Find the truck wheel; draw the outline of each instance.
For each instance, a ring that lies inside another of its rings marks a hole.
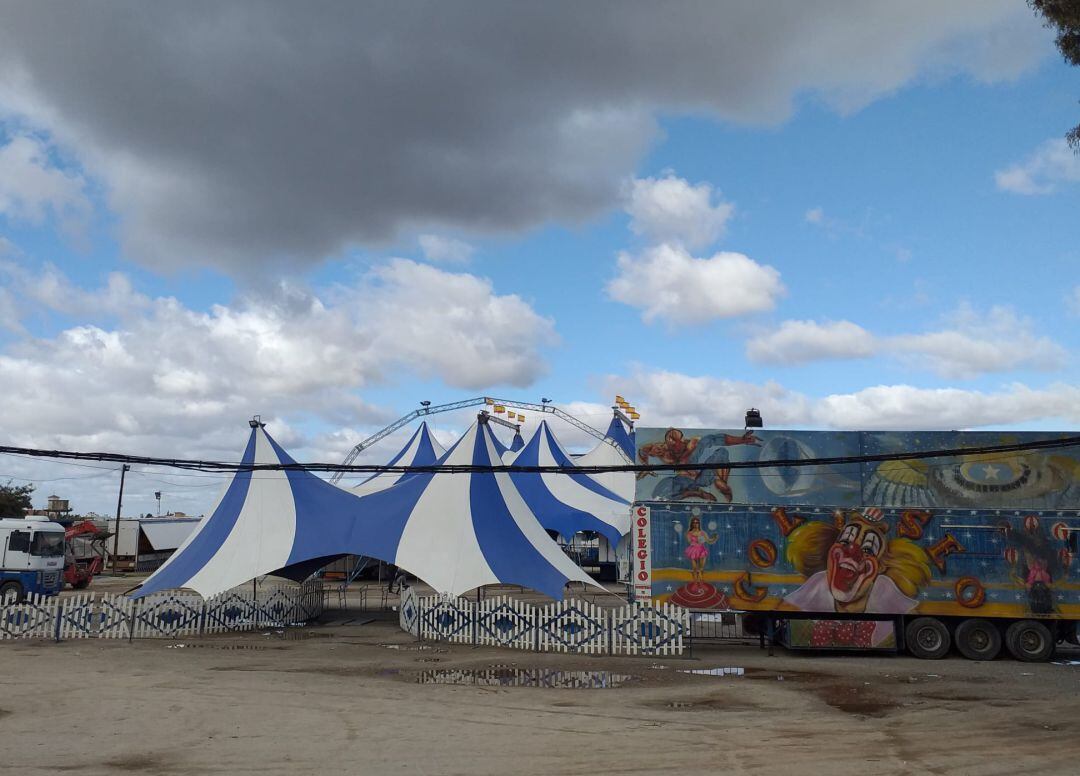
[[[20,582],[12,580],[0,584],[0,604],[17,603],[21,601],[23,597],[23,588]]]
[[[71,586],[73,589],[80,590],[87,588],[90,583],[90,578],[83,578],[71,583]]]
[[[1049,660],[1055,649],[1055,643],[1049,628],[1043,623],[1033,620],[1024,620],[1011,623],[1006,632],[1005,639],[1006,646],[1009,652],[1015,659],[1027,662],[1043,662]]]
[[[926,617],[920,617],[908,623],[905,629],[906,640],[908,651],[916,657],[923,659],[939,659],[944,657],[948,652],[951,645],[951,638],[948,628],[940,621],[934,618]]]
[[[972,618],[963,621],[956,629],[955,638],[957,649],[964,657],[971,660],[986,661],[992,660],[999,654],[1002,644],[1001,634],[995,624],[989,620],[978,618]]]

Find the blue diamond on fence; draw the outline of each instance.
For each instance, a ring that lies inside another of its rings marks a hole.
[[[156,619],[168,626],[171,626],[183,620],[184,618],[182,614],[175,610],[168,609],[158,614]]]
[[[448,628],[453,624],[455,619],[453,614],[450,612],[444,611],[437,616],[437,622],[441,628]]]
[[[563,632],[568,634],[575,635],[583,631],[584,627],[579,623],[571,621],[568,621],[561,623],[560,627]]]
[[[403,615],[407,621],[412,621],[415,617],[416,613],[411,603],[406,603],[406,604],[403,610]]]
[[[244,610],[240,607],[236,606],[231,606],[226,608],[221,612],[224,619],[231,621],[238,619],[244,614]]]
[[[15,611],[8,614],[6,619],[7,625],[20,626],[26,624],[31,620],[28,612]]]
[[[493,623],[496,629],[503,634],[505,634],[515,629],[517,623],[511,617],[503,615],[497,618]]]

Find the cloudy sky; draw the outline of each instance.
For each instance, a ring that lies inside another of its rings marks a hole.
[[[353,444],[426,400],[442,403],[484,394],[531,401],[546,396],[602,428],[616,391],[637,404],[644,425],[738,426],[745,408],[759,406],[769,427],[1075,429],[1080,423],[1080,160],[1059,139],[1075,122],[1080,83],[1023,1],[820,2],[631,4],[609,3],[138,3],[0,2],[0,438],[11,445],[237,459],[253,413],[301,460],[339,461]],[[81,510],[114,511],[117,468],[43,464],[0,455],[0,480],[35,481],[38,503],[55,491]],[[125,512],[156,511],[152,492],[163,491],[163,507],[200,513],[217,493],[219,478],[136,470],[129,480]],[[436,418],[437,433],[448,441],[470,421],[464,413]],[[401,440],[391,440],[365,457],[379,463]],[[589,443],[565,428],[571,447]]]

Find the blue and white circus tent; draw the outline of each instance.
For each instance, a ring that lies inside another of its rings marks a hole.
[[[418,474],[391,489],[364,497],[365,510],[394,516],[395,521],[403,517],[393,549],[392,562],[422,578],[436,590],[457,595],[486,584],[505,583],[525,585],[560,600],[567,581],[597,584],[550,539],[534,511],[530,509],[508,473],[478,472],[463,474],[440,472],[432,474]],[[484,467],[501,464],[500,444],[487,423],[475,423],[439,463],[444,466],[469,465]]]
[[[526,445],[519,431],[516,431],[508,451],[513,453],[518,451]]]
[[[216,507],[172,557],[134,592],[135,598],[171,588],[190,588],[208,598],[267,573],[298,577],[344,554],[363,555],[394,563],[414,574],[442,593],[458,595],[486,584],[519,584],[561,600],[567,581],[596,584],[551,540],[506,473],[416,473],[383,490],[362,497],[337,487],[305,470],[240,471],[233,475]],[[446,455],[441,464],[500,465],[498,445],[487,424],[475,424]],[[253,427],[242,461],[246,464],[295,464],[258,423]]]
[[[422,422],[403,448],[388,462],[387,466],[409,466],[434,465],[447,451],[433,437],[426,422]],[[364,495],[381,491],[393,486],[409,475],[397,472],[377,472],[350,489],[357,495]]]
[[[614,545],[630,530],[630,502],[604,487],[585,474],[571,471],[566,473],[512,472],[510,476],[526,503],[537,516],[544,528],[556,531],[566,539],[581,531],[594,531],[603,535]],[[514,458],[506,463],[523,466],[559,466],[575,469],[576,465],[554,436],[546,421],[542,421],[529,441]]]

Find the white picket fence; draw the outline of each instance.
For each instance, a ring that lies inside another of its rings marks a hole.
[[[669,604],[655,605],[635,603],[616,608],[604,608],[587,601],[569,600],[538,606],[505,597],[492,597],[479,601],[439,596],[419,597],[410,589],[403,593],[399,619],[401,627],[419,638],[485,646],[496,646],[540,651],[603,655],[682,655],[689,636],[690,620],[689,610]]]
[[[297,586],[262,586],[254,596],[250,589],[241,588],[207,599],[191,593],[163,592],[137,600],[118,594],[82,593],[66,597],[30,595],[21,603],[0,604],[0,640],[39,638],[62,640],[86,638],[170,638],[252,630],[269,627],[285,627],[304,623],[321,615],[325,607],[326,592],[320,580]]]

